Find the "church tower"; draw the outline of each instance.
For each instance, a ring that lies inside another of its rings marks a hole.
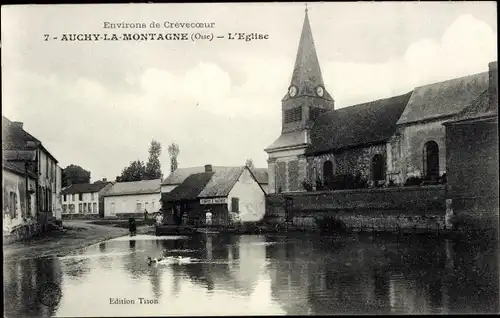
[[[270,155],[268,160],[269,186],[269,193],[304,191],[302,184],[306,179],[306,162],[304,154],[309,144],[309,131],[314,121],[321,113],[334,109],[334,100],[327,91],[325,87],[310,26],[307,7],[306,7],[304,20],[295,63],[289,87],[282,101],[282,129],[281,134],[275,142],[264,150]]]

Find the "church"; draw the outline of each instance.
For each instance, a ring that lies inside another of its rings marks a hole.
[[[481,73],[418,87],[404,94],[351,106],[336,110],[333,96],[328,91],[323,80],[310,25],[308,13],[306,9],[298,50],[289,88],[282,100],[282,134],[264,150],[268,153],[269,193],[298,192],[309,190],[320,190],[319,185],[329,184],[338,176],[352,176],[365,182],[368,187],[375,186],[402,185],[412,179],[437,181],[446,179],[446,148],[444,123],[452,119],[488,89],[489,72]]]

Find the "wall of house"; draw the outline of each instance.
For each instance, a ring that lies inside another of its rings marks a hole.
[[[62,218],[62,198],[61,194],[62,182],[62,169],[60,166],[56,166],[56,183],[55,188],[56,186],[55,198],[56,196],[55,203],[55,216],[56,220],[61,220]]]
[[[244,222],[258,221],[262,219],[265,213],[265,194],[262,189],[252,176],[249,171],[245,169],[231,190],[228,196],[228,210],[233,213],[232,198],[239,198],[239,219]]]
[[[99,201],[98,205],[99,217],[104,217],[105,213],[104,196],[107,192],[113,185],[113,183],[110,183],[107,185],[99,191],[98,195],[99,195],[98,201]]]
[[[452,200],[451,205],[455,214],[471,220],[479,221],[483,225],[498,225],[498,184],[499,180],[498,173],[498,125],[496,120],[491,122],[482,121],[465,124],[451,125],[446,127],[447,158],[447,183],[448,189],[447,198]]]
[[[9,232],[16,227],[27,224],[35,220],[36,212],[37,210],[35,196],[33,193],[29,198],[30,202],[30,209],[28,203],[28,196],[26,192],[26,178],[10,171],[3,169],[2,187],[3,189],[3,228],[4,232]],[[28,178],[28,189],[36,189],[36,183],[34,179]],[[15,207],[15,213],[11,212],[12,207]],[[10,196],[13,193],[15,197]]]
[[[350,228],[357,229],[364,228],[378,230],[412,229],[431,230],[443,229],[445,224],[445,186],[429,186],[425,187],[404,187],[377,189],[368,189],[333,191],[313,192],[286,195],[292,198],[291,217],[298,226],[313,227],[315,218],[321,216],[330,216],[342,221]],[[271,222],[284,222],[286,218],[285,209],[285,195],[274,194],[266,197],[266,219]]]
[[[438,144],[439,150],[439,160],[440,176],[446,172],[446,153],[445,128],[442,124],[450,118],[421,123],[418,123],[399,128],[398,131],[401,135],[402,158],[401,171],[403,182],[409,177],[416,176],[420,177],[425,175],[424,160],[424,147],[425,143],[432,140]]]
[[[149,213],[157,212],[161,206],[160,201],[162,195],[158,192],[159,193],[145,194],[134,195],[112,196],[105,196],[104,200],[105,210],[105,217],[113,217],[119,214],[126,214],[143,213],[146,208]],[[140,204],[140,207],[137,205]]]
[[[82,200],[80,200],[80,194],[69,194],[62,196],[62,201],[63,207],[62,206],[63,214],[68,215],[80,214],[84,215],[91,214],[99,215],[99,195],[98,191],[93,193],[82,193]]]
[[[58,167],[56,162],[48,156],[46,152],[40,149],[38,151],[38,166],[39,178],[38,183],[39,189],[38,193],[39,197],[39,204],[38,204],[40,211],[47,212],[49,219],[54,217],[55,219],[56,215],[57,195],[60,191],[57,187],[56,181],[57,169]],[[45,199],[49,196],[49,200]]]
[[[314,185],[317,179],[324,181],[323,167],[325,162],[328,161],[332,162],[334,174],[338,175],[343,174],[351,174],[355,175],[359,172],[362,176],[368,180],[371,180],[372,172],[372,159],[375,154],[379,154],[386,158],[387,158],[386,144],[381,144],[364,147],[349,149],[335,155],[332,153],[324,154],[313,157],[308,157],[307,162],[308,181]]]
[[[302,184],[302,181],[306,181],[307,173],[306,169],[307,163],[305,156],[304,157],[305,148],[289,150],[272,153],[269,155],[268,164],[268,193],[276,193],[280,191],[283,192],[291,192],[304,191]]]

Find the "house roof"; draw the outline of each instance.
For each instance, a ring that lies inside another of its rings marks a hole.
[[[197,167],[178,168],[167,177],[167,178],[163,180],[162,185],[178,185],[182,183],[188,177],[193,174],[205,172],[205,166],[199,166]],[[259,183],[267,184],[268,182],[267,168],[255,168],[254,170],[256,171],[255,176]],[[225,170],[235,168],[228,166],[213,166],[211,171]]]
[[[467,120],[492,116],[498,116],[498,105],[491,105],[489,98],[489,91],[488,89],[481,93],[478,98],[474,100],[471,104],[462,110],[451,122],[455,122]]]
[[[268,184],[268,169],[266,168],[253,168],[252,171],[256,179],[259,184]]]
[[[2,116],[2,150],[35,150],[39,147],[51,158],[57,163],[59,162],[55,158],[43,145],[39,140],[17,125],[4,116]]]
[[[203,189],[198,195],[199,198],[216,197],[222,197],[227,196],[239,178],[246,167],[245,165],[240,167],[234,167],[226,169],[217,170],[212,176],[210,180]]]
[[[406,124],[441,117],[454,115],[460,112],[488,88],[488,72],[485,72],[476,74],[427,85],[415,88],[406,108],[400,118],[397,124]]]
[[[315,122],[310,133],[311,143],[305,154],[312,154],[369,144],[385,141],[395,133],[396,129],[396,124],[404,109],[411,95],[411,92],[406,94],[378,100],[343,108],[336,110],[323,113]]]
[[[162,193],[162,200],[167,201],[193,200],[195,200],[199,194],[205,187],[209,182],[215,172],[204,172],[200,173],[196,173],[192,174],[185,179],[181,184],[171,191],[167,193]]]
[[[108,190],[104,196],[113,196],[130,195],[143,194],[160,193],[161,183],[161,179],[156,179],[152,180],[147,180],[128,182],[117,182]]]
[[[300,131],[295,131],[283,133],[269,146],[264,151],[271,151],[277,149],[289,147],[294,146],[307,145],[309,141],[306,131],[302,130],[298,130]]]
[[[91,183],[86,183],[84,184],[73,184],[61,191],[61,194],[70,194],[89,193],[98,192],[102,190],[104,188],[111,183],[97,183],[99,184]]]
[[[2,168],[3,168],[12,172],[16,173],[16,174],[24,176],[26,172],[25,171],[24,163],[20,162],[11,162],[4,160],[2,162]],[[37,175],[33,172],[28,170],[27,175],[30,177],[36,179]]]

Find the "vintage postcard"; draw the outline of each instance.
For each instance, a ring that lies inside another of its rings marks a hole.
[[[499,313],[497,5],[486,2],[297,2],[46,5],[10,5],[1,7],[3,250],[4,317],[70,317],[401,314],[468,314]]]

